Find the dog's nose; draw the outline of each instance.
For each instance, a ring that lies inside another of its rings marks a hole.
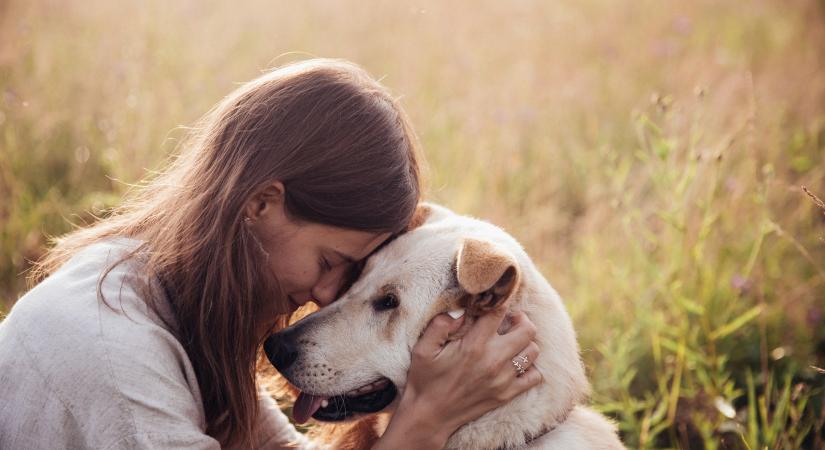
[[[292,338],[290,339],[289,333],[280,332],[272,335],[266,339],[264,346],[264,350],[271,364],[277,368],[282,373],[297,360],[299,354],[297,346]]]

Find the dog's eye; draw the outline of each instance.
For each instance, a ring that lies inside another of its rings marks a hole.
[[[399,306],[399,300],[396,295],[392,294],[387,294],[382,297],[377,299],[373,302],[373,306],[376,311],[383,311],[393,309]]]

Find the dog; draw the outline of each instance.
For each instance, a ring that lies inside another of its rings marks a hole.
[[[337,302],[268,337],[263,348],[267,357],[284,378],[301,391],[293,408],[293,417],[300,423],[311,417],[322,422],[356,421],[371,414],[392,412],[404,387],[413,347],[431,318],[441,313],[463,309],[467,315],[463,330],[476,318],[507,302],[509,311],[522,310],[537,327],[535,340],[541,351],[530,370],[540,371],[544,382],[460,428],[449,438],[445,449],[624,449],[613,423],[584,404],[590,390],[572,324],[558,294],[542,276],[515,238],[490,223],[456,214],[441,206],[425,203],[420,205],[409,229],[369,257],[359,278]],[[386,423],[372,418],[355,426],[335,447],[368,448]]]

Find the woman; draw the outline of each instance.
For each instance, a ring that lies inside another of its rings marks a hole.
[[[380,85],[352,63],[314,59],[272,71],[238,88],[204,117],[167,171],[141,188],[108,218],[63,237],[39,264],[39,284],[17,302],[0,329],[0,448],[285,448],[293,441],[302,446],[313,446],[291,426],[270,398],[255,388],[259,348],[268,335],[284,326],[295,309],[311,301],[322,307],[335,300],[356,276],[360,262],[389,238],[405,230],[421,194],[414,133],[399,106]],[[408,384],[388,429],[375,448],[440,448],[455,429],[537,384],[540,376],[533,370],[517,378],[510,361],[521,353],[535,358],[532,323],[519,316],[506,336],[495,334],[502,313],[478,321],[484,340],[444,342],[462,322],[442,315],[432,322],[415,348]]]

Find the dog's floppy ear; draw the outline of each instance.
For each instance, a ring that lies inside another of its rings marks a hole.
[[[477,316],[494,309],[508,298],[514,291],[519,281],[520,276],[516,260],[510,253],[490,242],[476,239],[468,238],[463,241],[462,246],[458,253],[456,261],[456,271],[458,283],[466,293],[459,302],[461,307],[465,308],[469,314]]]
[[[413,230],[427,223],[431,223],[453,215],[453,213],[447,209],[434,203],[428,202],[421,202],[416,207],[414,214],[405,231],[408,232]]]
[[[412,218],[407,226],[406,231],[410,231],[423,225],[428,219],[432,213],[432,208],[429,204],[425,203],[419,203],[416,207],[414,214]]]

